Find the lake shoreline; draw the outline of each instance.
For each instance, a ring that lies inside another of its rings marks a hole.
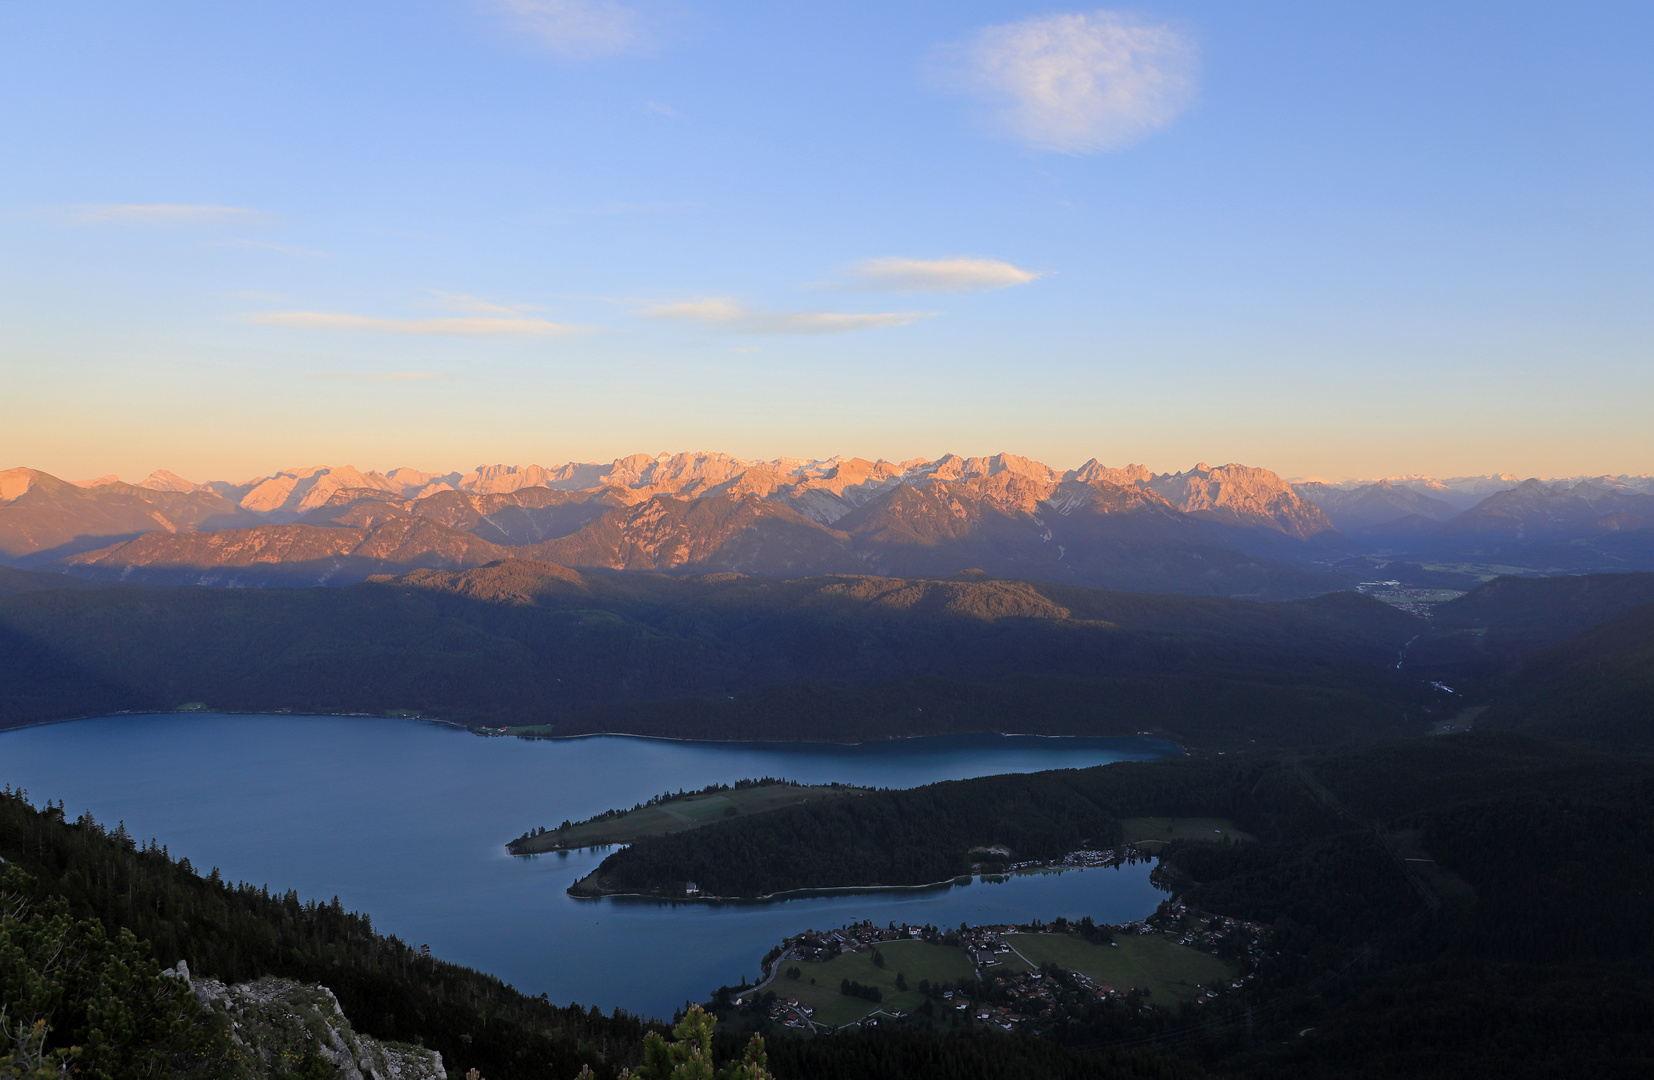
[[[513,738],[529,741],[568,742],[605,738],[623,738],[655,742],[726,747],[755,746],[765,747],[784,746],[871,747],[906,741],[976,737],[1018,739],[1122,741],[1148,739],[1171,748],[1178,754],[1188,755],[1187,747],[1162,735],[1135,733],[1127,735],[1056,735],[1026,732],[998,731],[966,731],[894,736],[858,741],[795,739],[715,739],[610,731],[597,731],[565,735],[507,735],[490,730],[487,725],[471,725],[434,716],[389,716],[379,713],[357,712],[238,710],[213,707],[201,709],[147,710],[122,710],[70,717],[28,721],[0,727],[0,734],[73,722],[121,717],[160,717],[202,715],[302,718],[400,720],[429,723],[459,730],[484,738]]]
[[[680,903],[628,896],[607,904],[578,904],[564,889],[601,863],[600,851],[512,858],[502,844],[529,823],[580,819],[662,793],[769,775],[813,785],[834,782],[895,789],[998,773],[1084,767],[1175,752],[1160,742],[967,736],[877,743],[862,748],[778,743],[739,746],[625,737],[521,742],[457,737],[457,724],[314,714],[219,715],[192,711],[91,717],[0,732],[0,780],[63,804],[71,820],[83,812],[142,837],[157,837],[203,870],[217,866],[227,880],[255,882],[373,914],[374,927],[454,962],[491,973],[532,995],[661,1017],[748,969],[772,943],[809,925],[837,925],[854,917],[947,925],[1089,915],[1106,922],[1142,917],[1164,898],[1141,865],[1108,875],[1021,875],[997,888],[902,888],[789,894],[775,900]]]
[[[1128,862],[1151,861],[1158,863],[1158,857],[1144,854],[1136,858],[1125,857],[1101,866],[1065,865],[1045,865],[998,872],[972,872],[929,883],[910,885],[875,885],[798,888],[752,897],[701,895],[666,896],[658,894],[632,892],[576,893],[577,882],[566,890],[566,895],[580,901],[620,900],[645,901],[657,904],[708,904],[757,905],[786,900],[859,894],[875,895],[889,893],[934,891],[977,884],[998,884],[1017,877],[1101,869],[1117,869]]]

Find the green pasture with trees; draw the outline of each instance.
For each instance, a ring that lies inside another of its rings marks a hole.
[[[1096,943],[1068,933],[1021,933],[1006,935],[1007,944],[1037,969],[1049,965],[1083,974],[1114,990],[1148,989],[1153,1003],[1172,1004],[1193,1000],[1201,992],[1199,987],[1229,982],[1236,973],[1236,967],[1209,953],[1179,944],[1164,934],[1115,934],[1113,943]]]
[[[899,1009],[911,1013],[923,1003],[925,997],[917,990],[921,982],[950,986],[960,979],[974,978],[975,969],[962,948],[917,941],[882,942],[875,948],[845,952],[825,961],[784,961],[781,972],[767,988],[783,999],[794,998],[814,1008],[813,1022],[836,1028],[881,1010]],[[845,981],[879,989],[882,998],[876,1001],[840,992]],[[799,978],[789,977],[788,970],[799,971]],[[874,960],[875,951],[884,960],[882,965]]]
[[[1216,840],[1255,841],[1256,837],[1237,826],[1231,819],[1211,817],[1138,817],[1122,819],[1121,824],[1123,842],[1128,845],[1162,844],[1177,840],[1191,840],[1212,841]]]

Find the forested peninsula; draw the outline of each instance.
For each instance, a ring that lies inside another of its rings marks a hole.
[[[1475,733],[1377,746],[1290,763],[1259,754],[1118,763],[1090,768],[948,781],[907,790],[867,792],[855,799],[787,807],[745,818],[719,821],[699,829],[640,839],[607,857],[596,871],[569,889],[577,897],[622,893],[681,898],[691,882],[702,896],[755,898],[798,890],[920,885],[948,881],[985,862],[1051,861],[1079,848],[1116,848],[1123,840],[1121,818],[1208,817],[1230,820],[1252,835],[1277,843],[1307,843],[1347,831],[1352,822],[1392,821],[1480,799],[1584,790],[1654,774],[1654,762],[1600,755],[1518,735]]]

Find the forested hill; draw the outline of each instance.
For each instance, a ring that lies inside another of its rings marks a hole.
[[[1535,732],[1613,750],[1654,751],[1654,602],[1630,609],[1553,647],[1530,654],[1500,688],[1500,697],[1483,719],[1484,725]]]
[[[1495,647],[1505,651],[1521,651],[1554,644],[1627,611],[1654,602],[1654,573],[1621,573],[1534,578],[1499,577],[1454,600],[1437,606],[1432,619],[1439,632],[1477,631],[1493,636]]]
[[[1654,574],[1634,573],[1539,579],[1500,578],[1436,609],[1429,629],[1407,650],[1406,667],[1422,678],[1446,681],[1464,704],[1490,706],[1476,721],[1478,727],[1526,731],[1609,750],[1654,751]]]
[[[844,577],[788,580],[583,574],[550,564],[509,561],[461,573],[429,571],[332,590],[217,590],[161,587],[36,590],[0,597],[0,726],[123,710],[169,710],[189,702],[232,711],[418,712],[469,725],[527,726],[549,735],[615,731],[678,737],[843,740],[964,731],[1113,735],[1152,731],[1203,744],[1326,744],[1421,728],[1429,691],[1392,668],[1397,651],[1423,626],[1417,619],[1354,593],[1281,603],[1122,593],[967,576],[951,580]]]

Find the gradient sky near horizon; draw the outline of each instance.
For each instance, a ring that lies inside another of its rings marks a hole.
[[[301,464],[451,470],[705,448],[751,457],[1019,452],[1054,465],[1244,461],[1294,476],[1649,473],[1654,461],[1654,4],[1153,2],[1117,9],[980,0],[776,4],[679,0],[421,0],[399,3],[10,3],[0,8],[0,468],[27,464],[70,479],[170,469],[192,479],[239,479]]]

